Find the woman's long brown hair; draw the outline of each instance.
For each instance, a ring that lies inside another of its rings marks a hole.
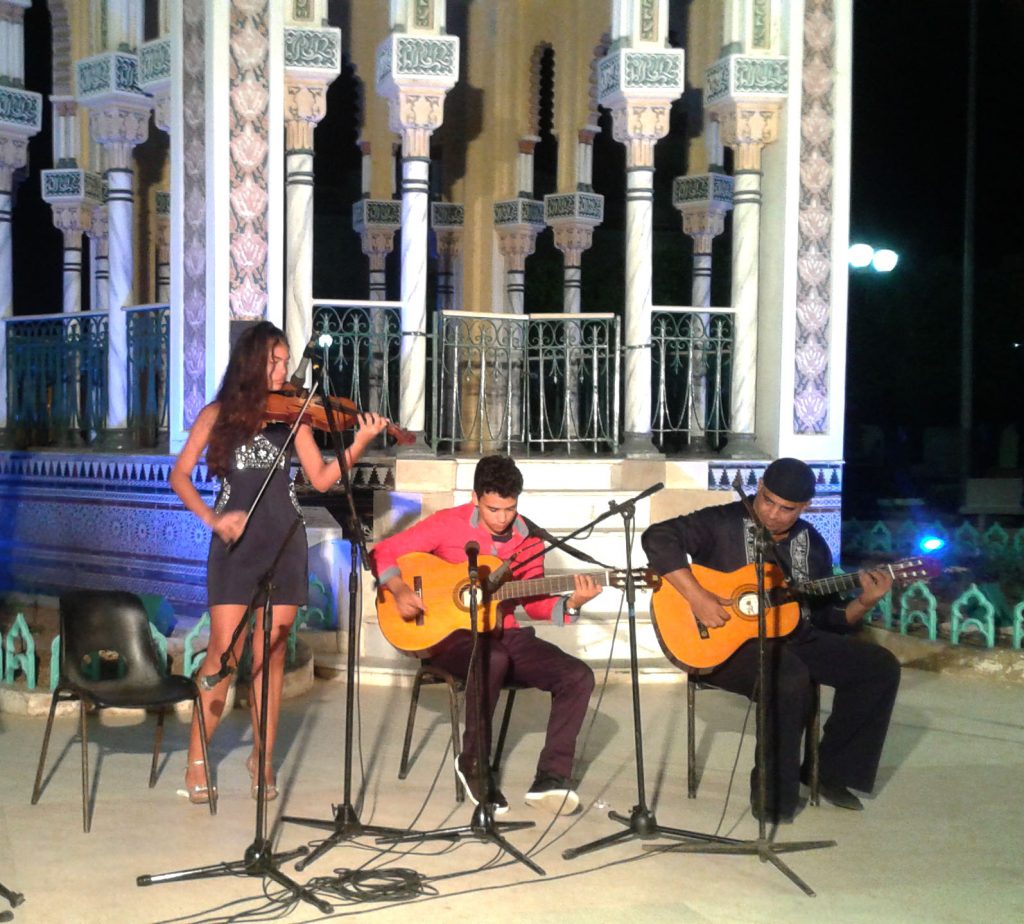
[[[240,336],[231,352],[228,363],[216,400],[219,404],[218,416],[210,434],[206,457],[209,470],[222,478],[230,472],[233,454],[236,448],[254,436],[260,428],[266,403],[268,358],[271,351],[280,343],[288,344],[284,333],[270,322],[262,321],[249,328]]]

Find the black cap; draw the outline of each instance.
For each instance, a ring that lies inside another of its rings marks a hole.
[[[816,480],[812,469],[803,461],[793,458],[781,458],[772,462],[765,471],[762,479],[765,488],[780,497],[793,503],[804,503],[810,501],[815,493]]]

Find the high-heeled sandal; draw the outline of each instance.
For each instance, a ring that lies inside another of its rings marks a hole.
[[[188,784],[186,771],[186,779],[185,788],[177,790],[177,794],[188,798],[189,802],[193,804],[205,804],[209,803],[210,799],[211,788],[208,783],[209,775],[206,775],[207,782],[190,786]],[[201,759],[191,761],[190,766],[194,766],[205,767],[205,761]],[[216,794],[216,787],[212,787],[213,794]]]
[[[250,754],[246,761],[246,766],[251,778],[251,796],[254,800],[258,798],[257,763],[255,755]],[[278,790],[275,775],[272,779],[266,782],[265,789],[265,801],[272,801],[278,797]]]

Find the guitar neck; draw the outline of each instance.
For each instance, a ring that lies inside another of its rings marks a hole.
[[[548,596],[573,591],[575,587],[574,575],[559,575],[533,579],[513,581],[504,584],[492,595],[492,599],[501,600],[537,596]],[[601,587],[610,584],[613,571],[609,570],[588,573]]]
[[[795,593],[810,595],[825,595],[846,593],[860,586],[859,572],[836,575],[800,584],[793,588]]]

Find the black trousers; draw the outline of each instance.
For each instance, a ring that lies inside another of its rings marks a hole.
[[[835,689],[832,711],[824,726],[819,751],[821,780],[867,792],[872,791],[900,680],[900,662],[885,648],[847,636],[823,631],[804,621],[785,639],[768,641],[768,684],[769,696],[766,734],[768,807],[785,814],[796,809],[799,795],[802,734],[810,711],[813,681]],[[750,697],[755,695],[757,672],[757,640],[745,643],[727,662],[704,678],[718,687]],[[751,779],[752,799],[761,767],[755,766]]]

